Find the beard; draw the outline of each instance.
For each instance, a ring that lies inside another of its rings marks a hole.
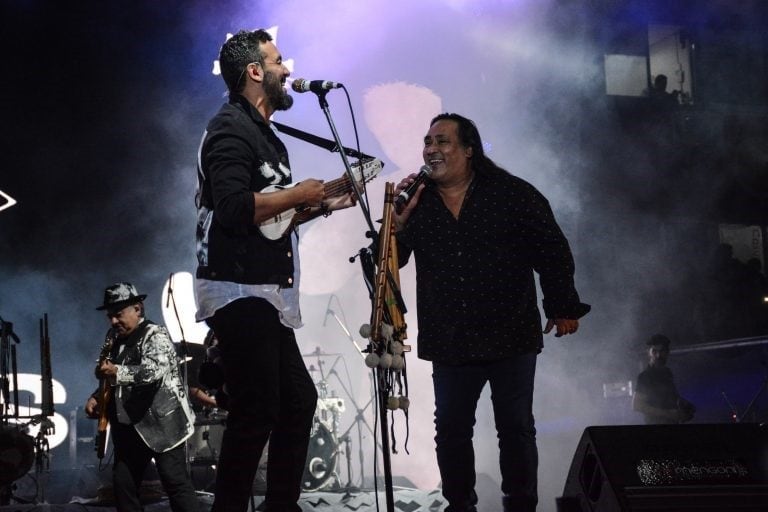
[[[283,87],[281,81],[276,74],[266,70],[265,74],[263,87],[266,95],[271,105],[275,111],[284,110],[288,110],[292,105],[294,100]]]

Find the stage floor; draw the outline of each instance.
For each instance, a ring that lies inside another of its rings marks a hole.
[[[345,511],[352,512],[376,510],[376,494],[371,490],[341,490],[332,492],[315,492],[302,494],[299,504],[304,512],[322,511],[327,512]],[[394,509],[400,512],[439,512],[446,506],[440,490],[428,491],[395,487],[394,492]],[[0,511],[37,511],[46,510],[68,512],[91,510],[95,512],[110,512],[117,509],[112,505],[99,504],[97,499],[73,496],[68,503],[48,503],[42,502],[26,504],[16,503],[0,507]],[[170,510],[167,499],[163,498],[144,505],[145,512],[164,512]],[[214,497],[207,493],[199,493],[200,512],[209,511]],[[381,488],[378,494],[379,510],[387,510],[386,496]],[[257,511],[263,500],[263,496],[254,496],[253,503]]]

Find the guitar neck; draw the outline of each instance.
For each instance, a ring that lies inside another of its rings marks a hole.
[[[108,407],[111,400],[111,389],[105,378],[101,383],[101,387],[99,395],[99,400],[100,412],[98,420],[98,431],[102,431],[106,430],[109,421],[108,418]]]
[[[332,180],[324,184],[324,189],[326,197],[335,197],[352,191],[351,181],[349,179],[347,175],[343,175],[342,177]]]

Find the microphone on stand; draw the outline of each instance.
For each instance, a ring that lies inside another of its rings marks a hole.
[[[170,307],[170,301],[172,293],[172,289],[173,279],[174,273],[170,273],[168,283],[168,288],[166,304],[166,308]]]
[[[398,212],[402,210],[406,206],[418,189],[421,184],[430,176],[432,171],[431,167],[427,165],[423,165],[420,169],[419,172],[412,183],[398,194],[394,201],[395,207]]]
[[[310,81],[303,78],[296,78],[291,85],[292,90],[298,93],[312,92],[319,94],[334,89],[343,87],[343,84],[331,81],[315,80]]]

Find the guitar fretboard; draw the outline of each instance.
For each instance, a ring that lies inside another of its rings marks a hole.
[[[324,188],[326,197],[335,197],[351,191],[352,189],[350,181],[347,175],[341,177],[330,181],[324,184]]]

